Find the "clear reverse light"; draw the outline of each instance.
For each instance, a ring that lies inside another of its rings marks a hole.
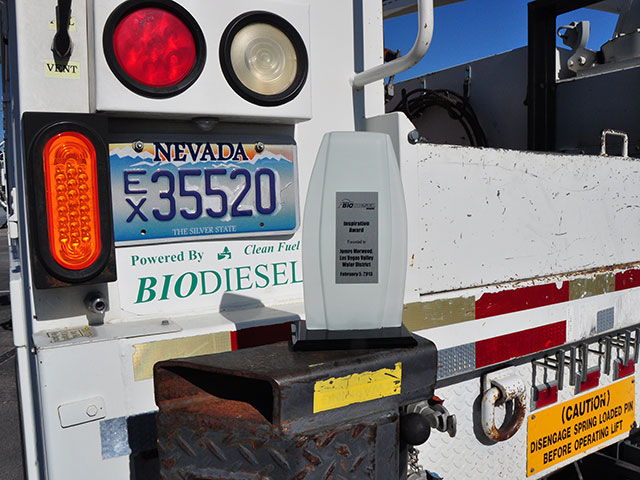
[[[235,74],[245,87],[261,95],[276,95],[283,92],[292,85],[295,79],[298,67],[298,60],[294,46],[289,38],[280,29],[265,23],[254,23],[241,28],[233,39],[230,50],[231,63]]]

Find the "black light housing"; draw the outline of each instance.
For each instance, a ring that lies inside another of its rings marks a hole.
[[[41,289],[82,284],[92,284],[109,282],[117,279],[113,235],[108,148],[106,141],[107,125],[106,117],[99,115],[92,115],[57,113],[40,113],[28,112],[23,115],[23,127],[25,134],[25,150],[27,154],[27,174],[30,179],[27,189],[29,239],[33,247],[31,251],[31,263],[34,285]],[[78,133],[89,141],[95,150],[95,167],[97,203],[97,210],[99,217],[99,250],[89,264],[80,268],[67,268],[57,261],[51,247],[50,234],[49,209],[54,208],[48,200],[44,159],[45,148],[50,140],[62,133]]]

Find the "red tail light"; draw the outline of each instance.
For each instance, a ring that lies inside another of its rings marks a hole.
[[[179,5],[167,0],[145,1],[130,0],[117,8],[107,20],[103,38],[103,45],[109,66],[117,77],[130,89],[143,95],[154,97],[169,97],[181,92],[194,82],[201,72],[206,56],[204,38],[199,27],[191,15]]]
[[[169,12],[156,8],[143,8],[127,15],[120,21],[115,29],[113,38],[114,50],[118,62],[127,74],[137,81],[152,87],[164,87],[176,85],[185,78],[194,66],[196,55],[195,41],[190,31],[181,20]]]

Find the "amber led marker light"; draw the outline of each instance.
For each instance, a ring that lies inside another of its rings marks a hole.
[[[96,161],[96,152],[92,143],[83,135],[77,132],[63,132],[52,137],[45,145],[43,155],[49,241],[52,256],[59,265],[72,270],[81,270],[92,264],[101,252],[100,225]]]

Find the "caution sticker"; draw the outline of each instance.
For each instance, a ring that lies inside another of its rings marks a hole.
[[[634,423],[635,400],[635,385],[633,376],[626,379],[533,414],[529,416],[527,438],[527,476],[530,476],[568,459],[580,453],[598,446],[613,438],[629,431]]]
[[[354,404],[401,394],[402,362],[397,362],[393,369],[389,368],[354,374],[342,377],[328,379],[316,382],[314,386],[314,413],[330,410]]]

